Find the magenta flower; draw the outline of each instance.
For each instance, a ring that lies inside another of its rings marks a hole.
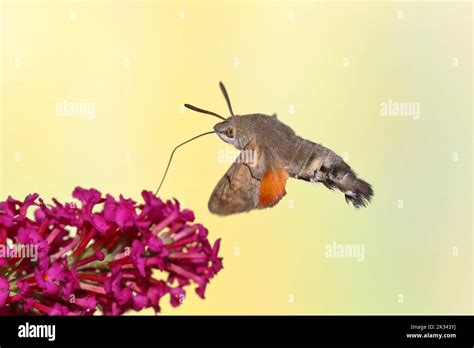
[[[10,290],[9,287],[9,283],[5,277],[1,276],[0,277],[0,308],[4,307],[8,299]]]
[[[195,291],[203,299],[208,282],[222,269],[222,258],[218,257],[220,240],[211,245],[207,238],[208,232],[202,225],[193,223],[195,214],[189,210],[181,210],[178,201],[164,202],[146,190],[142,194],[145,203],[141,204],[121,196],[116,200],[110,195],[103,196],[95,189],[85,189],[77,187],[72,195],[82,203],[78,206],[72,203],[62,204],[53,198],[54,205],[48,205],[36,194],[30,195],[22,202],[9,197],[5,202],[0,202],[0,245],[4,253],[0,255],[0,314],[81,315],[100,313],[107,315],[119,315],[130,310],[138,311],[149,307],[160,313],[160,300],[168,295],[171,306],[180,306],[186,295],[184,287],[196,285]],[[28,255],[20,253],[20,246],[29,251]],[[158,279],[154,276],[160,272],[166,274]],[[33,214],[29,214],[29,209],[34,209]]]

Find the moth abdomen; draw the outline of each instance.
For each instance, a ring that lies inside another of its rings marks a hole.
[[[363,207],[367,206],[370,202],[372,197],[374,193],[372,188],[370,184],[359,178],[355,178],[352,184],[353,190],[349,190],[345,192],[345,196],[346,202],[350,202],[357,208]]]
[[[298,159],[303,163],[292,177],[316,183],[321,183],[326,187],[331,190],[337,189],[344,193],[346,202],[351,203],[357,208],[364,207],[369,203],[374,193],[370,184],[360,178],[342,158],[332,151],[321,145],[312,143],[312,151],[306,154],[305,159]]]
[[[326,180],[325,178],[326,185],[339,190],[344,193],[346,202],[353,204],[355,208],[358,208],[367,206],[373,195],[373,190],[370,184],[363,180],[357,177],[356,173],[345,162],[334,164],[331,168],[322,167],[327,170]]]

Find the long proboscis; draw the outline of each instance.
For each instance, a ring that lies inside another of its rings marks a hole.
[[[158,188],[155,193],[155,195],[156,197],[159,191],[162,186],[167,174],[172,160],[175,152],[178,148],[194,140],[206,135],[211,134],[216,132],[214,131],[209,131],[196,136],[176,146],[173,150],[171,154],[166,168],[161,181]]]

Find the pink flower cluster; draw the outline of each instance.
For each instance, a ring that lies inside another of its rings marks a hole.
[[[160,299],[168,294],[172,307],[180,305],[185,297],[184,287],[193,283],[197,284],[195,291],[203,299],[208,281],[222,269],[222,259],[218,256],[220,240],[211,245],[207,238],[208,232],[201,224],[193,224],[194,214],[189,209],[180,210],[179,202],[164,202],[146,190],[141,193],[145,203],[141,204],[121,196],[116,201],[110,194],[103,197],[98,190],[76,187],[72,196],[79,200],[80,204],[68,203],[62,204],[53,198],[54,205],[48,205],[36,194],[28,195],[23,202],[10,197],[0,204],[0,244],[5,250],[26,245],[37,250],[37,259],[0,255],[0,314],[81,315],[103,314],[108,315],[119,315],[129,310],[139,311],[145,308],[153,308],[156,312],[160,312]]]

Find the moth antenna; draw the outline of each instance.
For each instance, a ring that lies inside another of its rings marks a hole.
[[[185,107],[194,111],[202,113],[211,115],[219,118],[223,120],[227,120],[224,117],[216,113],[206,110],[199,108],[189,104],[184,104]]]
[[[227,104],[230,112],[233,117],[234,115],[231,104],[230,99],[227,92],[225,87],[223,83],[221,82],[219,82],[219,85],[221,90],[223,94]]]
[[[155,193],[155,195],[156,197],[159,191],[162,186],[166,176],[171,163],[173,157],[176,150],[180,147],[196,139],[209,134],[215,133],[215,131],[209,131],[196,136],[176,146],[173,150],[171,154],[166,168],[161,181],[158,188]]]

